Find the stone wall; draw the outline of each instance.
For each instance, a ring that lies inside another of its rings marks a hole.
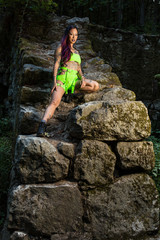
[[[17,58],[20,66],[18,88],[19,86],[19,95],[12,94],[12,98],[18,108],[17,113],[17,127],[18,135],[15,147],[15,152],[11,174],[11,183],[8,198],[8,210],[5,225],[0,238],[2,240],[85,240],[132,240],[136,239],[143,240],[158,240],[157,233],[159,229],[159,214],[158,193],[154,182],[148,173],[154,168],[155,160],[152,142],[145,141],[151,131],[151,124],[147,109],[141,101],[137,101],[134,92],[123,88],[117,75],[113,73],[110,65],[106,64],[102,58],[98,57],[92,48],[91,42],[88,38],[88,19],[61,17],[51,15],[47,24],[35,23],[30,16],[26,18],[23,32],[17,49],[18,53]],[[70,99],[65,95],[53,118],[49,121],[47,129],[48,135],[44,138],[35,137],[36,130],[49,99],[49,93],[52,82],[52,72],[54,52],[64,29],[70,23],[77,23],[79,30],[79,37],[76,46],[82,57],[84,74],[87,78],[97,80],[100,85],[100,90],[93,94],[73,94]],[[9,90],[14,92],[14,83]]]
[[[136,93],[138,99],[143,100],[155,98],[154,87],[153,85],[154,75],[160,73],[160,64],[159,66],[160,58],[160,36],[140,34],[136,34],[131,32],[124,31],[116,29],[109,29],[105,27],[101,26],[95,25],[90,24],[89,29],[89,37],[92,41],[93,49],[102,57],[112,66],[114,72],[119,76],[124,87],[128,88],[132,90]]]

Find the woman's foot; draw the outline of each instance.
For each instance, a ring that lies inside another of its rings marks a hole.
[[[45,122],[42,121],[39,125],[37,133],[37,137],[44,137],[46,134],[46,126],[47,126]]]

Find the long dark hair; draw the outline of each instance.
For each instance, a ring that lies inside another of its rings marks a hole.
[[[71,56],[71,48],[69,40],[69,33],[71,29],[75,29],[76,28],[78,32],[77,26],[75,25],[69,25],[65,30],[64,34],[61,41],[62,52],[61,53],[61,60],[63,64],[67,62],[67,60],[68,62]]]

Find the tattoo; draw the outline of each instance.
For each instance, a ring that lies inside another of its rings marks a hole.
[[[54,61],[59,63],[61,59],[61,53],[59,53],[55,54],[55,56]]]

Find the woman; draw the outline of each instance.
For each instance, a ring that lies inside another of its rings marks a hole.
[[[95,81],[90,80],[84,78],[81,68],[81,59],[79,54],[77,50],[72,46],[76,43],[78,36],[78,30],[76,26],[70,24],[66,29],[61,42],[61,45],[59,45],[55,52],[55,61],[53,75],[54,80],[53,87],[51,91],[51,101],[49,105],[46,110],[37,132],[37,136],[41,137],[45,136],[46,126],[47,121],[52,117],[56,109],[59,105],[63,95],[68,93],[68,90],[71,90],[71,93],[78,89],[82,91],[86,91],[87,93],[96,92],[99,88],[99,84]]]

